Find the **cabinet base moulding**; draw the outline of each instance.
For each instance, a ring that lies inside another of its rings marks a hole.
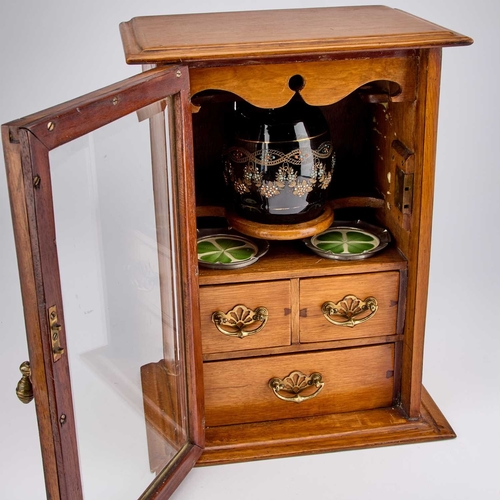
[[[274,458],[391,445],[431,441],[453,438],[457,436],[426,390],[422,388],[421,418],[409,421],[399,407],[394,407],[314,417],[206,428],[206,449],[197,463],[198,466],[221,464],[262,459]]]

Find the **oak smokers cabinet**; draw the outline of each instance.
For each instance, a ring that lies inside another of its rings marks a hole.
[[[49,498],[167,498],[195,463],[203,465],[454,437],[453,431],[422,386],[422,360],[429,262],[441,47],[472,44],[469,38],[397,10],[379,6],[146,17],[138,17],[120,26],[128,64],[143,64],[143,73],[99,91],[8,124],[2,128],[31,364],[23,364],[18,393],[25,402],[35,395],[47,490]],[[223,215],[226,194],[220,159],[230,128],[233,102],[244,101],[260,108],[280,108],[298,92],[307,104],[319,107],[328,121],[337,158],[329,202],[337,220],[358,218],[387,228],[393,237],[390,246],[367,260],[341,262],[312,255],[299,238],[272,242],[268,253],[252,266],[233,270],[205,269],[197,265],[197,224],[203,216]],[[224,324],[223,317],[242,320],[235,329]],[[353,313],[355,302],[366,310],[359,316]],[[120,484],[106,479],[119,473]]]

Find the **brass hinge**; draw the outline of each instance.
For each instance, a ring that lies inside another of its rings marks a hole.
[[[51,341],[52,347],[53,361],[56,362],[61,358],[65,351],[61,346],[60,339],[60,332],[62,328],[58,321],[58,317],[56,305],[49,307],[49,320]]]

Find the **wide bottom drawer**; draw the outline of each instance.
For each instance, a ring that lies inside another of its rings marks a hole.
[[[390,406],[393,401],[394,379],[394,343],[375,346],[309,353],[226,361],[208,362],[204,364],[205,404],[206,426],[226,425],[330,414]]]

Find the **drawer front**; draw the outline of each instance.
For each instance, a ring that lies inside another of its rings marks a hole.
[[[277,281],[236,285],[212,286],[204,286],[200,288],[200,299],[202,342],[203,354],[291,345],[290,320],[291,316],[290,305],[290,281]]]
[[[397,334],[397,322],[399,287],[399,272],[376,273],[305,279],[300,281],[300,341],[304,343]]]
[[[376,346],[269,357],[204,363],[205,401],[206,426],[217,426],[346,412],[390,406],[393,401],[394,373],[394,344],[384,344]],[[306,378],[315,373],[321,374],[310,380]],[[287,390],[279,389],[279,379]],[[301,381],[306,388],[301,390]],[[298,402],[297,395],[304,400]]]

